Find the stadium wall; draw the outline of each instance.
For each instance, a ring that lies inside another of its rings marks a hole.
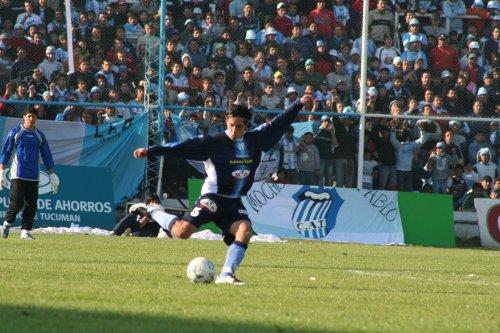
[[[455,247],[455,236],[453,220],[453,208],[450,196],[440,195],[369,190],[362,190],[326,187],[312,187],[276,184],[268,184],[276,187],[272,198],[268,197],[268,202],[258,205],[259,212],[252,208],[252,202],[244,201],[253,223],[254,229],[257,233],[272,233],[277,236],[286,238],[309,239],[332,241],[342,241],[372,244],[390,244],[394,243],[442,247]],[[335,214],[325,214],[328,223],[330,219],[336,220],[326,234],[322,236],[318,230],[305,234],[296,227],[300,222],[296,214],[302,202],[297,198],[309,190],[318,193],[330,193],[331,201],[342,201],[340,205],[344,205],[344,211],[338,205]],[[192,208],[201,190],[202,180],[190,179],[188,184],[189,188],[189,200]],[[385,213],[394,208],[398,211],[392,214],[396,217],[389,222]],[[250,192],[258,190],[261,183],[255,183]],[[216,225],[210,224],[205,227],[218,232]],[[390,202],[394,207],[385,208]],[[398,232],[402,232],[402,237],[398,239]],[[293,199],[291,194],[296,195]]]

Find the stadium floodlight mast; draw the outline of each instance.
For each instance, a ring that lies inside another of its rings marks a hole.
[[[361,58],[360,81],[360,104],[361,110],[360,110],[359,133],[358,159],[357,180],[357,189],[362,189],[362,185],[364,152],[364,142],[365,132],[364,132],[366,116],[366,98],[367,88],[366,83],[368,58],[367,60],[368,50],[368,38],[369,4],[368,0],[363,1],[362,17],[363,17],[362,21]]]

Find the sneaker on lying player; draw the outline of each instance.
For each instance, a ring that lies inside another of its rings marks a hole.
[[[137,214],[142,216],[143,214],[147,212],[147,208],[146,204],[142,203],[137,203],[130,206],[129,211],[130,214]]]

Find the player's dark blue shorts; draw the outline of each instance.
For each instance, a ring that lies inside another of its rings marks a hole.
[[[185,214],[183,219],[189,222],[198,228],[207,223],[213,221],[222,231],[224,235],[228,235],[231,224],[240,220],[250,221],[245,208],[240,198],[230,198],[224,197],[211,193],[200,196],[198,199],[192,211]]]

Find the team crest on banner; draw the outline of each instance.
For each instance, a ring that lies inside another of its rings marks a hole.
[[[324,238],[335,226],[338,212],[344,201],[338,194],[335,188],[304,186],[292,196],[297,204],[293,213],[292,222],[295,230],[303,236],[307,238],[318,239]]]

